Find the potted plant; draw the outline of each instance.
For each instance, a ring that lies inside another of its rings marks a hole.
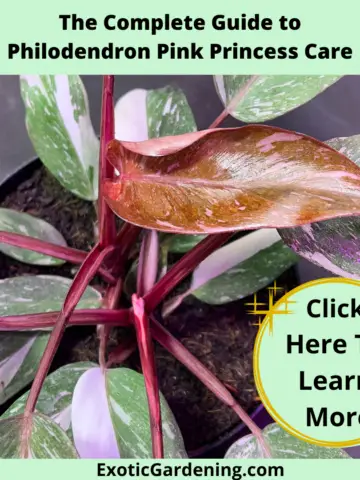
[[[301,134],[261,124],[303,104],[336,81],[339,77],[270,77],[246,76],[214,77],[225,109],[206,131],[198,131],[191,110],[182,91],[171,87],[149,91],[134,89],[113,105],[113,77],[105,75],[103,83],[101,133],[99,142],[91,124],[86,93],[79,76],[22,76],[21,89],[29,135],[42,164],[34,163],[4,187],[0,212],[1,271],[4,278],[0,284],[0,361],[1,401],[7,408],[0,422],[0,431],[16,440],[0,450],[5,457],[45,457],[49,430],[56,440],[48,445],[52,455],[63,457],[118,458],[179,457],[210,452],[199,445],[219,439],[225,447],[245,433],[244,423],[252,433],[229,450],[229,456],[242,456],[251,442],[254,456],[284,456],[280,443],[296,441],[275,425],[257,425],[250,415],[258,403],[252,376],[252,344],[256,331],[246,305],[255,292],[264,300],[274,280],[287,290],[298,284],[292,268],[300,255],[345,276],[357,276],[355,229],[358,197],[357,137],[331,140],[325,144]],[[306,456],[346,456],[343,451],[309,448],[298,441],[295,456],[305,447]],[[234,129],[217,128],[228,114],[252,125]],[[31,389],[13,401],[32,380]],[[154,349],[153,339],[163,347]]]

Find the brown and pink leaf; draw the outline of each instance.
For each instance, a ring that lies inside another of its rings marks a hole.
[[[172,137],[164,137],[136,143],[114,140],[108,144],[107,159],[120,171],[120,177],[105,181],[104,192],[106,200],[115,213],[126,221],[146,228],[176,233],[210,233],[266,227],[289,227],[332,218],[360,214],[360,168],[346,157],[323,143],[308,136],[271,126],[251,125],[232,129],[213,129]]]

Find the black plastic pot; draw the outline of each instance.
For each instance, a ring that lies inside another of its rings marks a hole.
[[[189,456],[192,458],[223,458],[226,452],[235,441],[250,433],[246,426],[241,423],[215,441],[204,446],[194,451],[189,452]],[[252,420],[262,429],[266,427],[268,424],[273,422],[273,420],[262,405],[259,405],[251,416]]]

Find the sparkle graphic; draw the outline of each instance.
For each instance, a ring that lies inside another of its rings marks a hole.
[[[252,324],[254,326],[260,327],[266,315],[269,319],[269,333],[273,335],[273,327],[274,315],[284,315],[293,313],[289,308],[290,304],[296,303],[295,301],[291,301],[287,299],[283,300],[283,302],[275,308],[274,304],[279,299],[276,299],[277,293],[283,292],[284,296],[287,292],[284,288],[278,286],[275,280],[273,286],[267,288],[268,292],[268,299],[267,303],[259,302],[257,298],[257,293],[254,294],[253,298],[253,302],[246,303],[245,305],[254,307],[247,312],[250,314],[259,316],[257,322]],[[267,307],[265,308],[258,308],[260,307]]]

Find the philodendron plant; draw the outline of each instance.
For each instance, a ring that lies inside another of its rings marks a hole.
[[[148,91],[137,88],[123,96],[113,109],[113,76],[104,76],[103,83],[100,142],[92,127],[86,93],[79,76],[21,76],[21,93],[25,105],[27,130],[39,158],[58,181],[75,195],[96,204],[97,220],[94,230],[94,246],[89,253],[68,247],[62,235],[46,221],[21,212],[0,208],[0,251],[27,264],[53,266],[69,262],[79,266],[74,278],[40,275],[16,277],[0,280],[0,403],[6,402],[31,382],[31,389],[15,401],[0,419],[0,456],[4,458],[179,458],[187,455],[176,419],[158,388],[153,342],[159,342],[230,408],[248,427],[252,434],[237,441],[228,451],[227,458],[263,457],[328,458],[349,458],[343,450],[311,446],[290,436],[274,423],[261,432],[227,388],[159,323],[159,312],[166,316],[190,294],[209,304],[222,304],[246,297],[271,283],[302,256],[342,276],[360,278],[360,265],[358,261],[360,221],[360,136],[337,138],[324,143],[303,134],[261,124],[306,103],[340,78],[323,76],[215,76],[215,83],[225,109],[207,130],[199,131],[183,92],[171,87]],[[97,325],[99,340],[99,364],[85,362],[66,365],[47,375],[65,329],[75,325]],[[134,330],[136,342],[118,346],[109,352],[107,346],[110,330],[118,325]],[[142,374],[127,368],[113,368],[137,348],[140,355]],[[249,124],[239,128],[217,128],[227,114]],[[191,274],[190,287],[184,292],[168,297],[174,288]],[[101,293],[89,284],[95,275],[101,275],[107,288]],[[130,269],[128,259],[138,239],[140,247]],[[125,289],[132,307],[124,308],[119,298]],[[177,263],[168,265],[171,252],[182,255]],[[236,232],[252,230],[239,238]]]

